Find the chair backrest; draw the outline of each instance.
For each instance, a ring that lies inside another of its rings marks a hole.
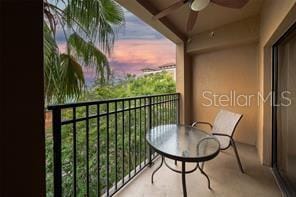
[[[234,133],[236,127],[242,116],[242,114],[239,114],[235,113],[225,110],[220,110],[217,115],[213,124],[212,132],[214,133],[218,133],[225,134],[232,137]],[[228,148],[230,144],[230,137],[216,136],[220,142],[221,148],[222,149]]]

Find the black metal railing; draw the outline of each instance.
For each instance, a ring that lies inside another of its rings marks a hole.
[[[151,165],[156,155],[148,146],[145,139],[146,131],[155,126],[163,124],[178,123],[179,119],[179,93],[169,94],[106,100],[49,106],[48,109],[52,111],[53,126],[52,130],[53,150],[52,154],[53,162],[51,167],[53,179],[52,189],[54,196],[98,196],[102,195],[111,196],[114,194],[127,183],[143,169],[148,165]]]

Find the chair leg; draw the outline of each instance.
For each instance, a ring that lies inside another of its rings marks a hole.
[[[235,155],[240,169],[243,174],[244,172],[240,159],[237,149],[236,145],[233,139],[231,137],[231,144],[232,144]]]

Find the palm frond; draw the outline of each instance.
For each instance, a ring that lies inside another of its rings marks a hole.
[[[79,31],[79,30],[83,29],[83,31],[77,32],[83,35],[86,31],[86,33],[91,42],[98,43],[99,47],[105,52],[110,53],[114,43],[115,35],[113,28],[120,25],[124,23],[124,14],[122,9],[117,3],[112,0],[88,0],[86,1],[76,0],[69,1],[69,5],[65,8],[64,12],[66,16],[68,25],[74,27]]]
[[[60,92],[68,96],[68,98],[75,98],[79,97],[79,95],[85,84],[85,82],[82,67],[75,59],[74,57],[68,54],[62,54],[60,55],[61,61],[61,78],[60,80],[64,82],[62,84],[61,82]]]
[[[53,35],[49,27],[45,24],[44,25],[44,65],[45,85],[45,93],[47,101],[50,102],[51,98],[55,95],[59,88],[59,83],[60,76],[59,78],[60,72],[60,60],[58,48],[53,37]]]
[[[108,78],[110,71],[109,64],[107,58],[93,43],[89,42],[87,42],[81,37],[77,34],[75,33],[71,35],[70,34],[68,41],[72,52],[75,51],[75,56],[76,56],[82,59],[85,64],[86,67],[91,66],[95,68],[98,75],[99,74],[100,75],[100,79],[103,83]]]

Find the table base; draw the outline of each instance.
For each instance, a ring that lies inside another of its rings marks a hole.
[[[164,156],[161,156],[161,162],[159,166],[153,171],[151,178],[151,182],[152,184],[154,183],[154,179],[153,179],[156,172],[162,167],[163,163],[171,170],[182,175],[182,180],[183,196],[186,197],[187,197],[186,179],[186,177],[185,175],[193,172],[199,169],[202,174],[207,178],[208,183],[208,187],[211,191],[210,182],[210,180],[208,176],[203,170],[197,162],[197,164],[192,170],[186,171],[186,163],[185,161],[181,161],[182,165],[182,169],[181,171],[173,168],[167,164],[167,163]],[[176,159],[175,161],[175,165],[177,165]]]

